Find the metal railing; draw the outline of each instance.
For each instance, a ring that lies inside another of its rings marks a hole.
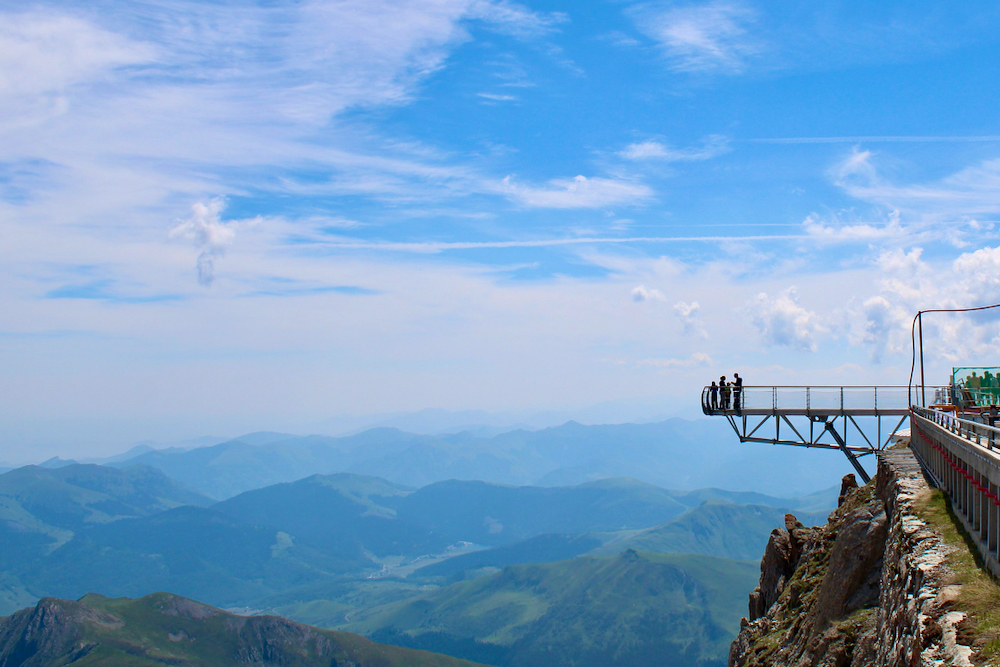
[[[767,413],[814,414],[865,414],[869,415],[888,414],[906,415],[910,407],[910,389],[906,386],[830,386],[816,385],[812,386],[744,386],[739,392],[731,385],[727,401],[725,392],[721,388],[706,386],[702,393],[702,409],[706,415],[729,414],[763,414]],[[928,392],[938,393],[948,387],[928,387]]]
[[[960,518],[987,566],[996,576],[1000,576],[1000,561],[997,556],[1000,539],[1000,430],[996,426],[958,417],[953,412],[913,406],[911,416],[911,449],[936,486],[948,495],[955,513]]]

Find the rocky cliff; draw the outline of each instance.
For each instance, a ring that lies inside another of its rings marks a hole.
[[[881,452],[876,479],[859,489],[851,476],[846,477],[839,505],[824,526],[805,527],[792,515],[786,515],[785,528],[773,530],[762,561],[760,585],[750,596],[749,614],[730,650],[730,667],[902,667],[981,664],[968,632],[967,614],[955,608],[959,588],[945,558],[951,549],[937,532],[917,516],[916,504],[931,491],[914,457],[907,448]]]

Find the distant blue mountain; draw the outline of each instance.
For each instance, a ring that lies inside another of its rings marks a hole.
[[[833,486],[849,468],[840,453],[740,443],[724,421],[673,419],[649,424],[583,425],[573,422],[537,431],[517,430],[486,438],[466,433],[422,436],[390,428],[372,429],[346,437],[308,436],[256,433],[212,446],[182,451],[149,451],[112,465],[122,466],[134,463],[148,464],[220,501],[248,490],[318,474],[345,472],[375,476],[414,488],[449,479],[470,480],[519,485],[568,486],[611,477],[627,477],[672,489],[724,488],[776,496],[799,494]]]

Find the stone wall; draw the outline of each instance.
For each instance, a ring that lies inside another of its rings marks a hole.
[[[786,515],[785,528],[773,531],[762,561],[760,586],[750,595],[749,614],[730,650],[730,667],[864,667],[914,667],[920,665],[973,665],[974,651],[960,641],[965,614],[953,608],[958,589],[945,562],[949,547],[914,511],[914,501],[931,490],[910,450],[898,449],[880,453],[876,480],[859,489],[847,475],[838,509],[832,513],[826,526],[804,527],[791,515]]]

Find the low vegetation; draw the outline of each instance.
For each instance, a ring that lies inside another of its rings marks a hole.
[[[954,583],[961,586],[955,606],[969,615],[970,622],[962,626],[962,630],[970,634],[974,644],[980,648],[981,659],[993,664],[1000,656],[1000,584],[987,570],[979,557],[971,537],[955,514],[947,497],[943,492],[935,489],[918,500],[915,505],[919,516],[942,535],[943,539],[953,550],[946,556],[949,567],[954,571]]]

